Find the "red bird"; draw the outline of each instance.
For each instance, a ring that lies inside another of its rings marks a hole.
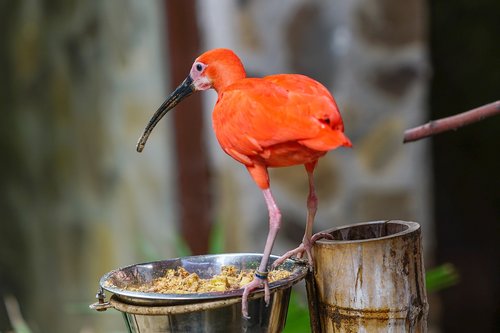
[[[243,316],[248,317],[247,303],[249,292],[264,287],[266,303],[270,296],[267,278],[269,257],[281,223],[281,214],[276,204],[270,189],[267,167],[281,167],[304,164],[309,180],[309,194],[307,200],[308,213],[304,238],[301,245],[280,258],[280,262],[293,255],[302,256],[305,251],[312,265],[311,248],[313,242],[324,235],[312,235],[312,228],[317,206],[317,201],[313,181],[313,172],[319,159],[330,150],[343,146],[351,147],[351,142],[344,134],[343,122],[333,97],[325,87],[316,81],[306,76],[293,74],[283,74],[273,75],[262,78],[247,78],[242,62],[234,52],[228,49],[216,49],[205,52],[195,60],[189,74],[153,115],[137,145],[137,151],[141,152],[153,128],[166,113],[192,92],[214,88],[219,96],[212,115],[214,131],[222,149],[233,158],[244,165],[263,193],[269,213],[269,230],[262,260],[252,282],[245,286],[242,303]]]

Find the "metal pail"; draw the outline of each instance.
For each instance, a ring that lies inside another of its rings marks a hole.
[[[111,271],[103,276],[100,281],[99,302],[90,306],[94,309],[100,311],[113,308],[123,313],[129,332],[277,332],[281,332],[284,327],[287,313],[291,287],[305,277],[308,268],[299,261],[289,260],[279,267],[292,273],[289,277],[270,284],[271,298],[268,307],[264,301],[264,294],[262,290],[252,293],[249,302],[249,320],[241,317],[241,301],[242,289],[226,292],[219,292],[192,294],[164,294],[127,291],[126,286],[146,284],[163,275],[167,269],[183,267],[189,272],[196,273],[202,278],[208,278],[220,272],[221,266],[233,265],[240,269],[256,269],[263,255],[244,253],[239,254],[204,255],[186,257],[133,265]],[[109,301],[105,302],[103,290],[113,293]],[[270,264],[279,257],[271,256]]]

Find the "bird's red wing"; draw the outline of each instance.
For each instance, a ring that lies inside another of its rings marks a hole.
[[[327,96],[331,99],[333,99],[329,91],[322,84],[315,80],[309,77],[303,75],[297,74],[277,74],[273,75],[270,75],[263,78],[265,80],[273,83],[287,90],[306,95]]]
[[[344,128],[341,116],[335,101],[329,91],[320,83],[306,76],[298,74],[278,74],[265,77],[264,79],[277,85],[290,92],[291,99],[290,102],[292,105],[298,101],[300,105],[305,104],[309,104],[308,111],[308,115],[323,122],[333,129],[343,131]],[[303,110],[301,110],[303,115]]]
[[[330,150],[340,146],[352,146],[350,141],[344,134],[344,125],[339,111],[335,101],[329,91],[320,83],[306,76],[297,74],[278,74],[265,77],[264,79],[277,85],[289,91],[289,108],[295,108],[297,105],[302,117],[307,116],[312,118],[320,123],[318,132],[311,136],[305,139],[296,141],[299,143],[315,150],[324,151]]]
[[[335,148],[342,144],[343,136],[332,147],[333,132],[341,132],[341,129],[332,130],[332,125],[342,126],[341,120],[332,97],[325,88],[315,81],[302,76],[288,75],[282,75],[256,79],[244,79],[229,87],[220,95],[213,114],[213,122],[216,135],[223,149],[237,160],[248,165],[252,163],[248,157],[262,152],[265,148],[289,142],[300,143],[313,149],[324,151]],[[296,88],[292,85],[294,78],[298,84]]]
[[[280,143],[309,138],[317,131],[313,126],[313,120],[308,117],[300,117],[300,112],[289,112],[287,107],[289,103],[289,92],[272,83],[259,79],[245,79],[232,86],[221,94],[214,110],[213,117],[214,130],[221,145],[224,149],[232,149],[243,155],[255,155],[267,147]]]

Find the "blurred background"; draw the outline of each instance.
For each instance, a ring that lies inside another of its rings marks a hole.
[[[337,101],[354,148],[333,151],[320,161],[316,174],[319,202],[315,232],[339,225],[375,220],[398,219],[417,221],[423,228],[426,268],[452,263],[460,277],[457,285],[429,294],[431,332],[500,332],[500,158],[500,117],[493,118],[434,138],[402,145],[404,129],[498,100],[500,95],[500,2],[493,0],[408,0],[289,0],[285,1],[211,0],[188,1],[90,0],[0,0],[0,187],[0,332],[125,332],[126,328],[118,311],[99,313],[87,309],[94,300],[100,276],[114,268],[140,262],[211,252],[262,252],[268,228],[267,212],[262,195],[244,168],[222,152],[212,132],[210,112],[216,100],[215,91],[194,95],[165,117],[153,133],[143,154],[135,153],[135,143],[149,119],[167,95],[187,75],[194,58],[208,48],[227,47],[239,54],[250,77],[279,73],[302,73],[317,79],[331,90]],[[271,170],[271,186],[283,214],[283,225],[273,252],[278,255],[298,244],[303,237],[306,213],[307,177],[302,166]]]

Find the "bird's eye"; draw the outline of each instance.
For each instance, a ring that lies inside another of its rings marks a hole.
[[[197,65],[196,63],[196,69],[199,73],[200,72],[204,69],[203,68],[202,64],[198,63]]]

